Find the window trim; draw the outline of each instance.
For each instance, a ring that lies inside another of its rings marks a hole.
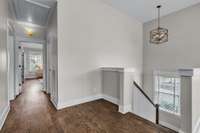
[[[158,79],[158,77],[161,76],[171,78],[180,78],[181,81],[181,77],[179,73],[175,72],[158,71],[154,71],[153,74],[153,89],[154,87],[153,91],[154,89],[153,95],[153,99],[155,103],[158,103],[159,102],[157,98],[158,97],[156,93],[157,93],[158,89],[157,91]],[[180,103],[179,111],[178,113],[168,110],[167,110],[163,108],[159,108],[161,111],[172,114],[177,116],[181,116],[181,83],[180,86],[180,96],[179,100],[180,99],[179,103]]]

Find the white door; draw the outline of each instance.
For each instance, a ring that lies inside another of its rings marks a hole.
[[[16,45],[15,50],[15,94],[18,95],[22,92],[22,53],[23,53],[22,51],[22,47],[20,45]]]

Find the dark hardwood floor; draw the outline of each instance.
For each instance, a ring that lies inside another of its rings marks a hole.
[[[42,86],[40,84],[38,80],[34,80],[30,81],[27,81],[24,86],[24,90],[22,94],[15,99],[11,104],[11,110],[5,123],[0,133],[159,133],[175,133],[168,129],[161,127],[157,127],[153,124],[138,117],[130,113],[123,115],[117,112],[117,106],[104,100],[99,100],[92,102],[87,103],[57,111],[53,106],[49,100],[48,96],[40,90]]]

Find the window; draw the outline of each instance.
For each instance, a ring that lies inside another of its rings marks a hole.
[[[167,76],[160,76],[160,75],[156,77],[156,97],[157,102],[160,106],[160,109],[166,111],[166,112],[170,112],[176,114],[180,114],[180,79],[179,77]]]
[[[42,55],[40,54],[30,54],[29,57],[30,64],[29,69],[30,72],[34,72],[38,70],[39,69],[41,69],[42,65]]]

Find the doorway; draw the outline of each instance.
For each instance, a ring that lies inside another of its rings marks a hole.
[[[11,32],[13,33],[13,48],[7,48],[9,49],[13,49],[14,71],[13,77],[14,77],[14,86],[12,90],[14,94],[14,98],[12,100],[17,96],[23,93],[23,86],[27,81],[36,80],[40,82],[42,86],[41,90],[49,94],[50,98],[53,103],[57,104],[57,1],[55,0],[46,1],[42,0],[9,0],[9,5],[12,18],[10,20],[10,24],[13,29]],[[28,83],[33,83],[32,81]]]
[[[31,80],[38,80],[38,81],[42,86],[42,91],[45,91],[45,77],[44,79],[45,71],[44,62],[45,57],[44,48],[44,44],[40,43],[29,42],[25,42],[21,41],[23,42],[19,42],[17,46],[16,45],[15,54],[16,54],[15,59],[16,71],[15,69],[16,75],[16,95],[17,95],[21,94],[23,90],[22,89],[24,83]]]

